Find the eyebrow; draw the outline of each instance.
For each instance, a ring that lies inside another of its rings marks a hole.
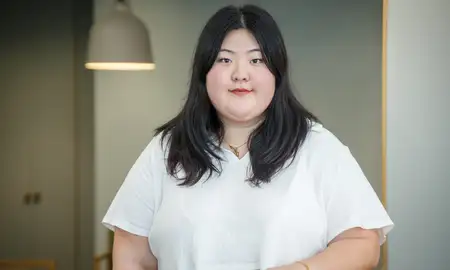
[[[261,52],[261,50],[257,48],[249,50],[248,49],[247,53],[256,52]],[[234,54],[235,52],[231,50],[227,49],[221,49],[220,52],[226,52]]]

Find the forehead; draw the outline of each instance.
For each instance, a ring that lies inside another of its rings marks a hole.
[[[237,52],[242,51],[247,51],[255,49],[259,49],[259,45],[257,41],[254,37],[248,30],[244,29],[237,29],[239,30],[234,30],[228,33],[225,38],[222,44],[222,48],[220,49],[225,49],[235,51]]]

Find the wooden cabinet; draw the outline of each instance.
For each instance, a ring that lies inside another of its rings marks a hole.
[[[92,106],[92,82],[90,73],[83,68],[85,38],[92,19],[92,1],[54,0],[38,1],[11,1],[2,6],[2,23],[0,37],[0,188],[0,259],[55,260],[57,269],[89,269],[92,265],[92,212],[93,196],[92,164],[91,154]],[[87,242],[83,236],[91,236]]]

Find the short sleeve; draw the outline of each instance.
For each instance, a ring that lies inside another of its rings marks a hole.
[[[148,237],[153,221],[156,203],[160,196],[160,179],[157,179],[157,163],[160,155],[159,144],[156,136],[152,140],[141,153],[129,171],[111,203],[102,221],[103,225],[112,230],[116,227],[134,234]]]
[[[341,145],[332,148],[325,162],[321,176],[321,185],[327,221],[327,244],[341,233],[351,228],[360,227],[366,229],[374,229],[378,230],[380,237],[380,245],[384,243],[386,236],[393,227],[393,223],[383,205],[354,157],[347,146]]]

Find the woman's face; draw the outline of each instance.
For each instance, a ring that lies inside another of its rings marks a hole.
[[[250,32],[244,29],[239,29],[229,33],[224,40],[220,51],[214,64],[208,73],[206,79],[207,92],[212,103],[219,115],[223,120],[235,122],[248,122],[259,118],[269,105],[273,97],[275,89],[275,78],[265,64],[263,60],[259,45],[256,40]]]

